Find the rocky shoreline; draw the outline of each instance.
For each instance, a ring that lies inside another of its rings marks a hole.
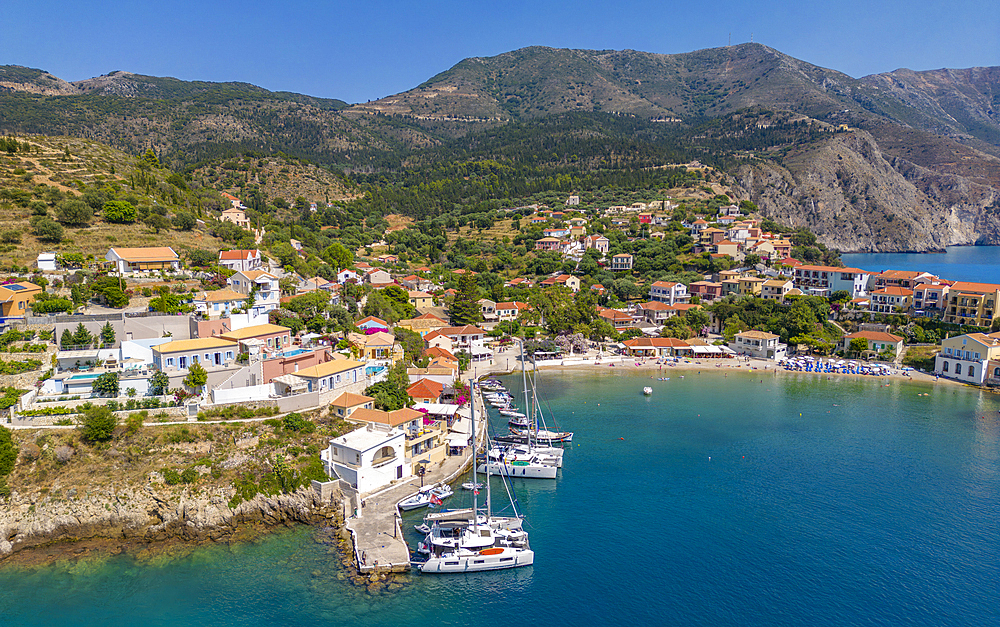
[[[152,546],[185,543],[193,545],[255,536],[254,530],[299,524],[324,524],[342,527],[343,518],[339,496],[324,501],[312,488],[302,488],[293,493],[272,496],[258,495],[234,508],[228,507],[229,491],[223,488],[179,491],[163,494],[150,485],[144,487],[104,488],[80,494],[73,490],[64,495],[48,495],[40,499],[35,495],[21,496],[13,494],[0,512],[0,563],[13,560],[24,563],[40,561],[30,555],[71,556],[98,550],[113,553],[132,550],[145,550]]]
[[[233,508],[228,507],[229,491],[223,488],[160,493],[152,485],[143,487],[97,489],[82,495],[71,492],[63,496],[12,495],[0,512],[0,566],[40,567],[60,561],[128,554],[142,561],[184,555],[203,545],[224,542],[250,542],[278,529],[302,525],[314,526],[314,541],[327,546],[342,568],[336,577],[374,595],[401,590],[410,580],[410,575],[384,572],[362,573],[357,569],[350,532],[345,528],[341,495],[337,493],[325,500],[312,488],[301,488],[294,493],[271,496],[259,495]]]

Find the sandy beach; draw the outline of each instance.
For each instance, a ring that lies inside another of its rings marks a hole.
[[[671,371],[710,371],[756,373],[774,376],[789,374],[812,376],[832,380],[838,378],[859,378],[942,383],[961,385],[965,384],[914,370],[905,371],[900,367],[895,367],[886,375],[875,376],[871,375],[793,371],[786,370],[773,361],[740,356],[724,359],[699,359],[661,360],[602,354],[591,350],[585,355],[576,355],[562,359],[541,361],[536,364],[538,368],[551,369],[555,368],[572,369],[612,369],[649,370],[651,379],[668,376]],[[491,372],[510,372],[520,368],[517,350],[509,348],[497,353],[489,365],[480,364],[475,367],[480,374]],[[838,360],[834,359],[816,359],[817,363]]]

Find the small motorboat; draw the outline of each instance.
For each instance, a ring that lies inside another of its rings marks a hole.
[[[425,486],[416,493],[400,501],[397,506],[401,511],[406,511],[430,505],[435,505],[440,504],[443,499],[453,495],[453,490],[448,484],[443,484],[438,486]]]
[[[647,386],[642,389],[644,395],[648,396],[652,395],[653,391],[652,387]]]
[[[475,490],[484,488],[484,483],[476,483],[469,481],[471,482],[465,482],[460,486],[466,490]]]
[[[414,529],[419,532],[425,535],[430,533],[430,527],[426,523],[422,523],[418,525],[414,525]]]

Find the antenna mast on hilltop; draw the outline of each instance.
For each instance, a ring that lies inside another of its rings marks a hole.
[[[753,42],[753,33],[751,33],[750,43],[752,44]]]

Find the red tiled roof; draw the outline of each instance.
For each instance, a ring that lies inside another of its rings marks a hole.
[[[861,338],[874,341],[897,343],[903,340],[903,338],[886,332],[866,331],[859,331],[846,336],[847,339],[852,339]]]
[[[418,381],[411,385],[407,389],[407,394],[413,398],[439,398],[444,388],[443,384],[433,380],[425,378]]]

